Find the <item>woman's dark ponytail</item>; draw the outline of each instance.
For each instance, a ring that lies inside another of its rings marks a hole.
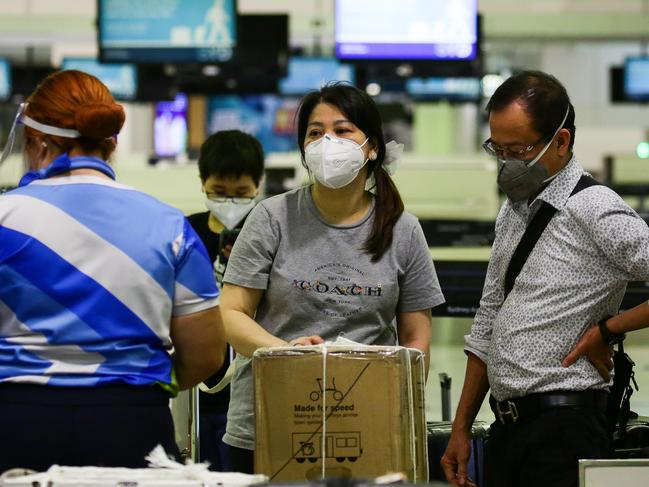
[[[393,240],[394,226],[404,210],[404,205],[397,188],[392,179],[381,165],[377,164],[374,169],[373,173],[375,181],[375,215],[372,230],[368,238],[365,243],[364,248],[368,253],[372,254],[372,261],[378,261],[390,246]]]

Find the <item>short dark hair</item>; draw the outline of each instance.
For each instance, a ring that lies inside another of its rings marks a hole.
[[[231,177],[239,178],[243,175],[249,175],[258,187],[264,170],[264,155],[262,146],[256,138],[239,130],[227,130],[217,132],[209,136],[201,146],[198,162],[200,178],[204,182],[211,176],[226,178]]]
[[[304,96],[298,110],[297,142],[302,158],[302,163],[306,168],[304,142],[307,131],[308,122],[312,112],[319,103],[326,103],[336,107],[357,127],[366,135],[374,146],[378,158],[367,162],[368,174],[374,174],[376,201],[373,228],[364,246],[364,250],[372,255],[372,261],[378,261],[392,243],[394,226],[404,209],[404,205],[395,184],[383,167],[386,151],[381,118],[374,100],[364,91],[344,82],[335,82],[325,86],[318,91],[311,92]]]
[[[502,110],[514,102],[520,103],[532,121],[533,128],[543,136],[551,137],[557,129],[568,109],[568,115],[562,127],[569,130],[571,137],[569,147],[572,151],[575,138],[575,111],[565,88],[554,76],[541,71],[526,70],[509,78],[499,86],[487,104],[486,109],[488,113]]]

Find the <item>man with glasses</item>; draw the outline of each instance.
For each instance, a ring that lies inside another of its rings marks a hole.
[[[264,170],[264,156],[261,144],[255,137],[238,130],[219,131],[208,137],[201,146],[198,163],[202,189],[206,197],[205,204],[209,211],[193,214],[188,217],[189,222],[203,242],[207,250],[215,271],[215,278],[220,285],[233,244],[246,217],[256,203]],[[225,431],[230,394],[229,386],[215,394],[199,393],[200,461],[209,461],[211,470],[230,471],[229,448],[221,441]],[[223,377],[229,365],[231,353],[227,353],[225,363],[221,370],[205,381],[207,387],[215,387]]]
[[[489,389],[489,403],[495,415],[485,457],[485,480],[490,487],[529,486],[578,486],[578,458],[603,458],[610,452],[605,411],[612,361],[608,345],[564,368],[562,361],[593,323],[601,322],[605,330],[607,317],[617,314],[628,280],[649,280],[649,227],[615,192],[587,177],[572,152],[575,136],[575,112],[565,89],[557,79],[543,72],[525,71],[508,79],[497,89],[488,104],[490,137],[482,147],[499,162],[498,185],[508,197],[497,216],[496,234],[479,309],[470,333],[466,338],[467,370],[450,441],[441,463],[452,485],[472,485],[465,472],[470,450],[470,428]],[[602,332],[602,338],[610,344],[622,337]]]

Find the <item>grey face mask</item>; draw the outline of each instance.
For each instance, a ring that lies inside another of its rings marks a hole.
[[[533,164],[529,167],[524,161],[516,160],[505,160],[499,159],[500,168],[497,180],[498,186],[508,197],[513,202],[518,202],[529,198],[538,192],[549,177],[547,170],[535,160]]]
[[[513,202],[521,201],[529,198],[536,194],[543,186],[547,182],[551,179],[546,168],[538,163],[547,150],[567,119],[569,111],[569,106],[563,119],[553,135],[538,155],[530,161],[524,161],[517,159],[513,159],[498,158],[499,168],[497,183],[500,188],[508,197]]]

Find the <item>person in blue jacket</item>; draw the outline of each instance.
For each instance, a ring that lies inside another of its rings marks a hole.
[[[190,388],[210,375],[223,364],[224,336],[218,305],[219,293],[205,248],[181,212],[118,182],[108,159],[113,152],[126,115],[104,84],[91,75],[74,70],[58,72],[46,78],[20,108],[0,163],[18,147],[29,169],[16,189],[0,196],[0,444],[0,472],[19,466],[43,471],[53,464],[146,467],[145,456],[159,443],[171,454],[178,454],[168,399],[180,389]]]

